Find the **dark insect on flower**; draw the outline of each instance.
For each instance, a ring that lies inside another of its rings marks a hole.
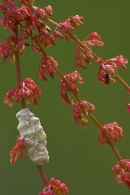
[[[104,79],[105,77],[105,79],[104,83],[109,84],[110,82],[110,78],[109,74],[106,73]]]

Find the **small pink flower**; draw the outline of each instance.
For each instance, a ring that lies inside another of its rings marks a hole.
[[[52,79],[53,78],[54,78],[55,67],[59,66],[58,65],[58,62],[54,60],[51,56],[43,56],[40,61],[40,63],[38,71],[38,77],[46,81],[47,80],[45,76],[45,73],[48,73]]]
[[[111,76],[115,76],[117,73],[116,69],[111,65],[107,64],[106,65],[102,64],[101,65],[102,69],[106,72],[104,73],[111,75]]]
[[[54,31],[54,37],[57,38],[63,39],[63,37],[61,33],[57,31]]]
[[[117,72],[115,68],[114,69],[112,65],[106,65],[102,64],[99,66],[98,73],[98,79],[100,83],[105,84],[103,83],[108,84],[111,82],[115,83],[115,81],[111,76],[111,75],[114,76],[118,73]]]
[[[122,159],[124,160],[119,160],[117,164],[112,168],[113,172],[115,172],[118,184],[119,183],[125,182],[124,183],[128,186],[126,187],[130,188],[130,159]]]
[[[60,182],[62,181],[58,180],[57,180],[53,178],[50,179],[50,184],[47,186],[43,188],[43,190],[37,195],[68,195],[69,191],[68,186],[67,188],[66,184]]]
[[[103,59],[98,57],[96,61],[98,63],[103,63]]]
[[[76,123],[80,124],[84,127],[86,127],[86,123],[89,121],[87,119],[83,118],[83,115],[88,115],[88,112],[90,112],[95,109],[95,106],[92,104],[84,100],[80,100],[82,101],[76,103],[75,105],[74,103],[73,110],[73,115],[76,122]]]
[[[123,129],[120,127],[119,127],[117,122],[113,122],[113,123],[103,125],[103,129],[105,130],[99,129],[98,138],[101,145],[108,144],[109,144],[108,140],[106,136],[107,135],[110,140],[113,141],[115,142],[113,143],[116,143],[120,140],[118,139],[122,139],[123,135]]]
[[[18,84],[12,89],[6,93],[6,96],[3,102],[9,106],[12,106],[13,104],[12,102],[14,98],[16,102],[21,102],[23,98],[24,98],[24,99],[27,104],[29,103],[33,103],[36,108],[38,105],[38,100],[40,97],[40,95],[42,91],[35,83],[31,78],[26,78],[24,82],[21,82]]]
[[[121,55],[117,56],[114,58],[109,59],[104,61],[105,64],[109,64],[108,63],[112,65],[116,68],[120,67],[126,69],[125,63],[126,64],[128,64],[128,60],[126,59]]]
[[[92,62],[94,58],[91,50],[85,50],[82,48],[79,47],[81,46],[78,46],[75,53],[75,63],[74,61],[75,66],[79,66],[85,69],[86,69],[85,62],[90,64],[91,62],[91,60]]]
[[[66,33],[69,29],[71,31],[75,29],[68,23],[66,22],[62,22],[64,23],[60,23],[58,27],[60,27],[61,31],[64,33]]]
[[[25,153],[26,154],[27,153],[26,148],[24,145],[24,141],[21,137],[20,134],[17,138],[16,144],[15,145],[11,151],[10,154],[10,158],[11,156],[10,162],[11,164],[15,164],[17,160],[18,158],[18,160],[22,160],[22,159]]]
[[[74,30],[74,28],[78,26],[83,24],[82,19],[83,21],[84,17],[76,15],[77,16],[69,17],[61,22],[62,23],[59,23],[58,27],[60,28],[62,32],[66,34],[67,37],[67,31],[69,31],[70,29],[70,31]]]
[[[97,32],[93,32],[89,34],[89,37],[92,39],[101,40],[101,37],[99,36]]]
[[[77,15],[69,18],[68,19],[67,21],[71,24],[71,26],[74,28],[80,25],[83,25],[83,22],[82,22],[84,18],[85,17]]]
[[[96,46],[104,46],[104,43],[102,41],[95,39],[91,40],[91,41],[94,45],[94,46],[98,45]]]
[[[46,19],[48,17],[52,16],[52,7],[49,5],[43,9],[41,8],[36,10],[36,15],[37,19],[41,18],[42,19]]]
[[[128,103],[127,106],[127,111],[130,112],[130,103]]]
[[[78,88],[76,86],[76,82],[80,82],[78,83],[83,84],[84,82],[82,78],[78,72],[76,71],[71,73],[70,73],[64,76],[64,80],[63,78],[60,82],[60,89],[61,99],[65,101],[66,103],[67,104],[73,106],[73,102],[71,98],[69,97],[68,96],[67,92],[69,91],[70,93],[70,91],[76,94],[80,93],[79,92]]]

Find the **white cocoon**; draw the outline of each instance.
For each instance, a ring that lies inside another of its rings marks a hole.
[[[49,157],[48,152],[46,148],[47,141],[46,140],[46,135],[44,131],[43,132],[43,128],[41,125],[39,118],[35,117],[33,113],[32,114],[28,108],[24,108],[26,109],[23,109],[16,114],[16,116],[19,121],[17,128],[20,133],[21,137],[24,141],[28,156],[30,157],[30,159],[38,165],[42,165],[48,163],[49,161]]]

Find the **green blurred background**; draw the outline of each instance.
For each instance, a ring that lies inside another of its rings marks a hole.
[[[48,142],[47,147],[50,157],[50,162],[43,167],[48,178],[55,177],[68,185],[70,191],[70,195],[115,195],[129,194],[128,188],[123,184],[117,184],[114,173],[111,171],[112,166],[116,164],[117,160],[111,149],[108,145],[101,147],[97,140],[98,128],[88,116],[88,123],[86,129],[75,123],[72,114],[72,108],[66,105],[60,98],[59,88],[60,86],[60,78],[56,73],[54,80],[47,76],[48,80],[45,82],[37,78],[37,71],[39,62],[41,55],[33,52],[30,48],[27,48],[23,58],[21,58],[21,64],[22,78],[31,77],[43,90],[38,108],[34,108],[34,105],[29,105],[30,110],[40,119],[46,133]],[[34,3],[42,8],[50,4],[53,8],[53,14],[52,19],[59,22],[67,16],[80,15],[84,16],[84,24],[73,32],[82,40],[88,34],[93,31],[97,31],[103,39],[105,46],[94,48],[95,53],[104,58],[107,59],[121,54],[130,61],[130,0],[111,0],[107,1],[101,0],[96,0],[76,1],[72,0],[66,1],[42,0],[38,0]],[[94,61],[91,65],[87,65],[87,71],[80,68],[74,67],[74,52],[77,44],[74,42],[68,42],[65,40],[57,40],[57,46],[46,50],[46,52],[59,62],[59,67],[62,72],[66,74],[75,70],[79,71],[85,82],[85,85],[78,85],[80,92],[80,97],[94,104],[97,107],[93,113],[102,124],[110,123],[116,121],[124,130],[124,138],[116,145],[123,158],[130,158],[130,124],[129,115],[126,111],[126,90],[117,80],[116,84],[103,85],[98,82],[97,77],[98,66]],[[2,64],[2,58],[0,76],[1,80],[0,111],[0,152],[1,156],[0,165],[0,195],[37,195],[42,189],[42,183],[35,164],[31,162],[27,155],[23,160],[17,162],[13,167],[9,161],[9,153],[15,143],[18,133],[17,128],[18,122],[15,116],[20,109],[20,104],[15,103],[11,108],[3,104],[3,100],[7,91],[13,87],[16,83],[15,66],[8,60],[6,64]],[[129,64],[127,70],[120,69],[119,74],[130,84],[129,74],[130,70]],[[0,26],[0,42],[6,38],[11,33]]]

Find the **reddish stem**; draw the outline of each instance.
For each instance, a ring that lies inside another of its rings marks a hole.
[[[38,171],[40,175],[43,182],[44,186],[48,186],[48,182],[45,174],[42,168],[42,166],[37,165]]]
[[[21,76],[20,62],[19,57],[19,51],[16,51],[15,49],[15,57],[16,71],[17,82],[18,84],[22,81]],[[21,105],[23,109],[27,107],[26,106],[24,98],[23,98],[21,102]],[[18,27],[17,29],[14,33],[14,35],[17,41],[18,37]]]
[[[130,87],[118,74],[115,76],[118,81],[130,92]]]

